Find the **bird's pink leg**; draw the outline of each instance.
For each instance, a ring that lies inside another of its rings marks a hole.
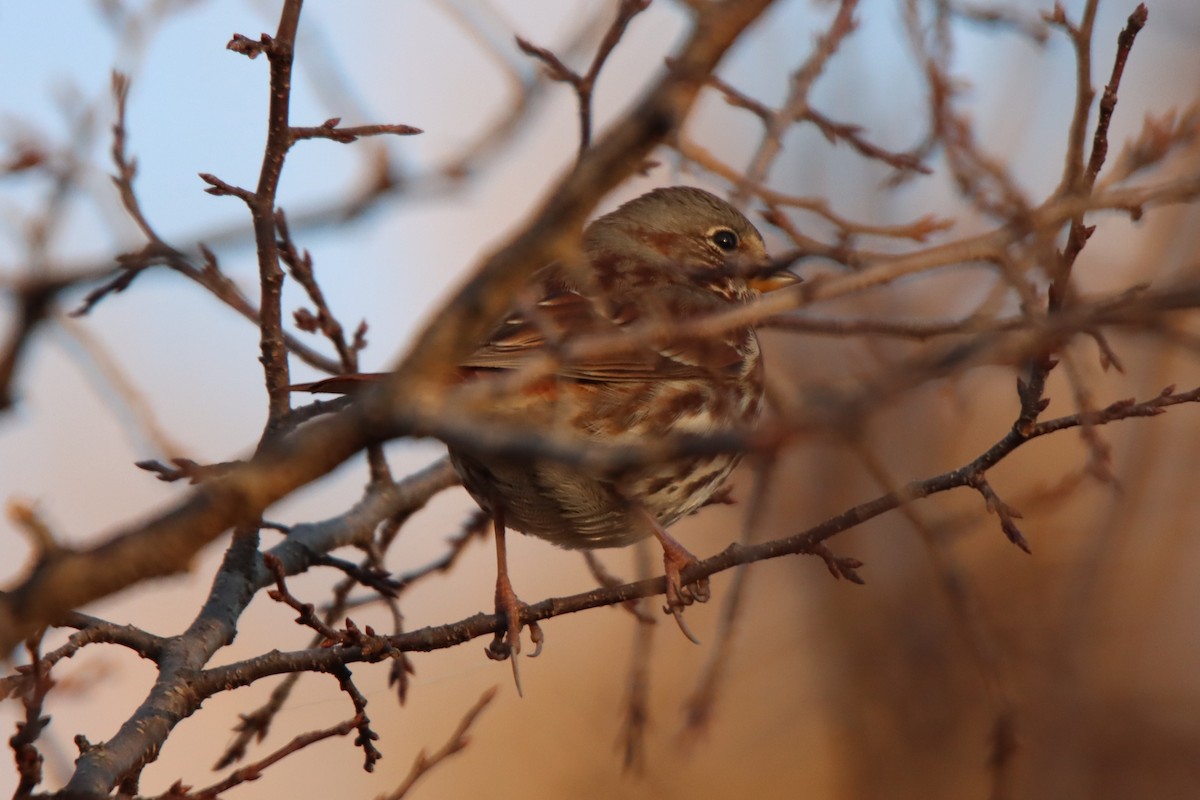
[[[706,577],[685,585],[682,581],[681,573],[685,569],[698,563],[698,559],[668,533],[649,512],[642,509],[642,513],[650,525],[652,531],[662,547],[664,555],[664,566],[667,584],[665,612],[670,613],[685,636],[693,642],[699,644],[698,640],[689,630],[682,618],[682,612],[685,607],[695,602],[706,602],[711,596],[708,579]]]
[[[520,649],[521,610],[529,607],[519,599],[513,589],[508,573],[506,547],[506,530],[502,509],[496,504],[493,515],[497,563],[497,578],[495,594],[495,609],[497,614],[505,617],[507,625],[506,632],[497,631],[493,640],[485,651],[489,657],[495,660],[510,659],[518,695],[523,695],[518,664]],[[541,629],[536,623],[530,623],[530,633],[536,650],[530,657],[535,657],[540,653],[543,640]]]

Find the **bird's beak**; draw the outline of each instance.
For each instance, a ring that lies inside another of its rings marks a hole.
[[[803,280],[791,272],[779,271],[771,274],[753,277],[748,280],[750,287],[762,293],[767,293],[786,288],[799,284]]]

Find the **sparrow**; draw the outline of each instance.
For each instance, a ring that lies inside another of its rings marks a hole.
[[[533,431],[569,433],[577,441],[621,445],[671,437],[751,430],[764,406],[763,367],[758,339],[750,326],[736,327],[708,337],[661,335],[673,328],[752,301],[758,294],[796,284],[799,279],[772,263],[759,230],[733,205],[702,189],[679,186],[653,190],[592,221],[582,234],[581,258],[540,268],[511,311],[458,367],[456,381],[472,384],[516,375],[534,359],[550,355],[552,367],[486,395],[487,407],[479,410],[479,423]],[[495,659],[513,658],[520,652],[521,604],[508,577],[505,537],[510,528],[569,549],[620,547],[652,536],[661,545],[667,585],[666,606],[686,635],[694,640],[681,618],[682,608],[711,596],[706,578],[684,585],[680,574],[698,560],[666,530],[715,499],[740,460],[739,452],[710,452],[642,465],[613,474],[589,470],[531,452],[526,458],[458,445],[450,447],[449,456],[467,491],[493,521],[497,558],[496,610],[507,622],[487,651]],[[569,345],[593,337],[616,337],[625,334],[630,344],[572,358]],[[293,388],[311,391],[340,391],[369,376],[338,376]],[[531,623],[531,634],[540,651],[541,631]],[[638,336],[654,325],[658,335]]]

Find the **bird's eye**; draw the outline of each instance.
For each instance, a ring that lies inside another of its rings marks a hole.
[[[738,247],[739,241],[738,235],[732,230],[725,228],[719,228],[710,232],[709,237],[712,242],[720,249],[726,252],[732,252]]]

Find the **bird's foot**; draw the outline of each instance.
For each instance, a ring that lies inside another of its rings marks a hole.
[[[684,608],[696,602],[705,603],[712,597],[708,579],[704,577],[685,584],[682,579],[682,571],[698,563],[698,559],[673,538],[663,535],[660,539],[664,553],[664,565],[667,583],[665,612],[672,615],[683,634],[694,643],[699,644],[699,640],[693,635],[685,623],[682,614]]]
[[[519,695],[523,696],[518,660],[521,649],[521,641],[520,636],[522,611],[530,607],[517,597],[505,573],[497,580],[496,595],[496,613],[505,619],[505,628],[497,630],[492,641],[485,650],[486,655],[496,661],[510,660],[516,687]],[[531,640],[536,648],[528,657],[536,657],[540,654],[544,640],[544,635],[539,625],[532,621],[527,624]]]

